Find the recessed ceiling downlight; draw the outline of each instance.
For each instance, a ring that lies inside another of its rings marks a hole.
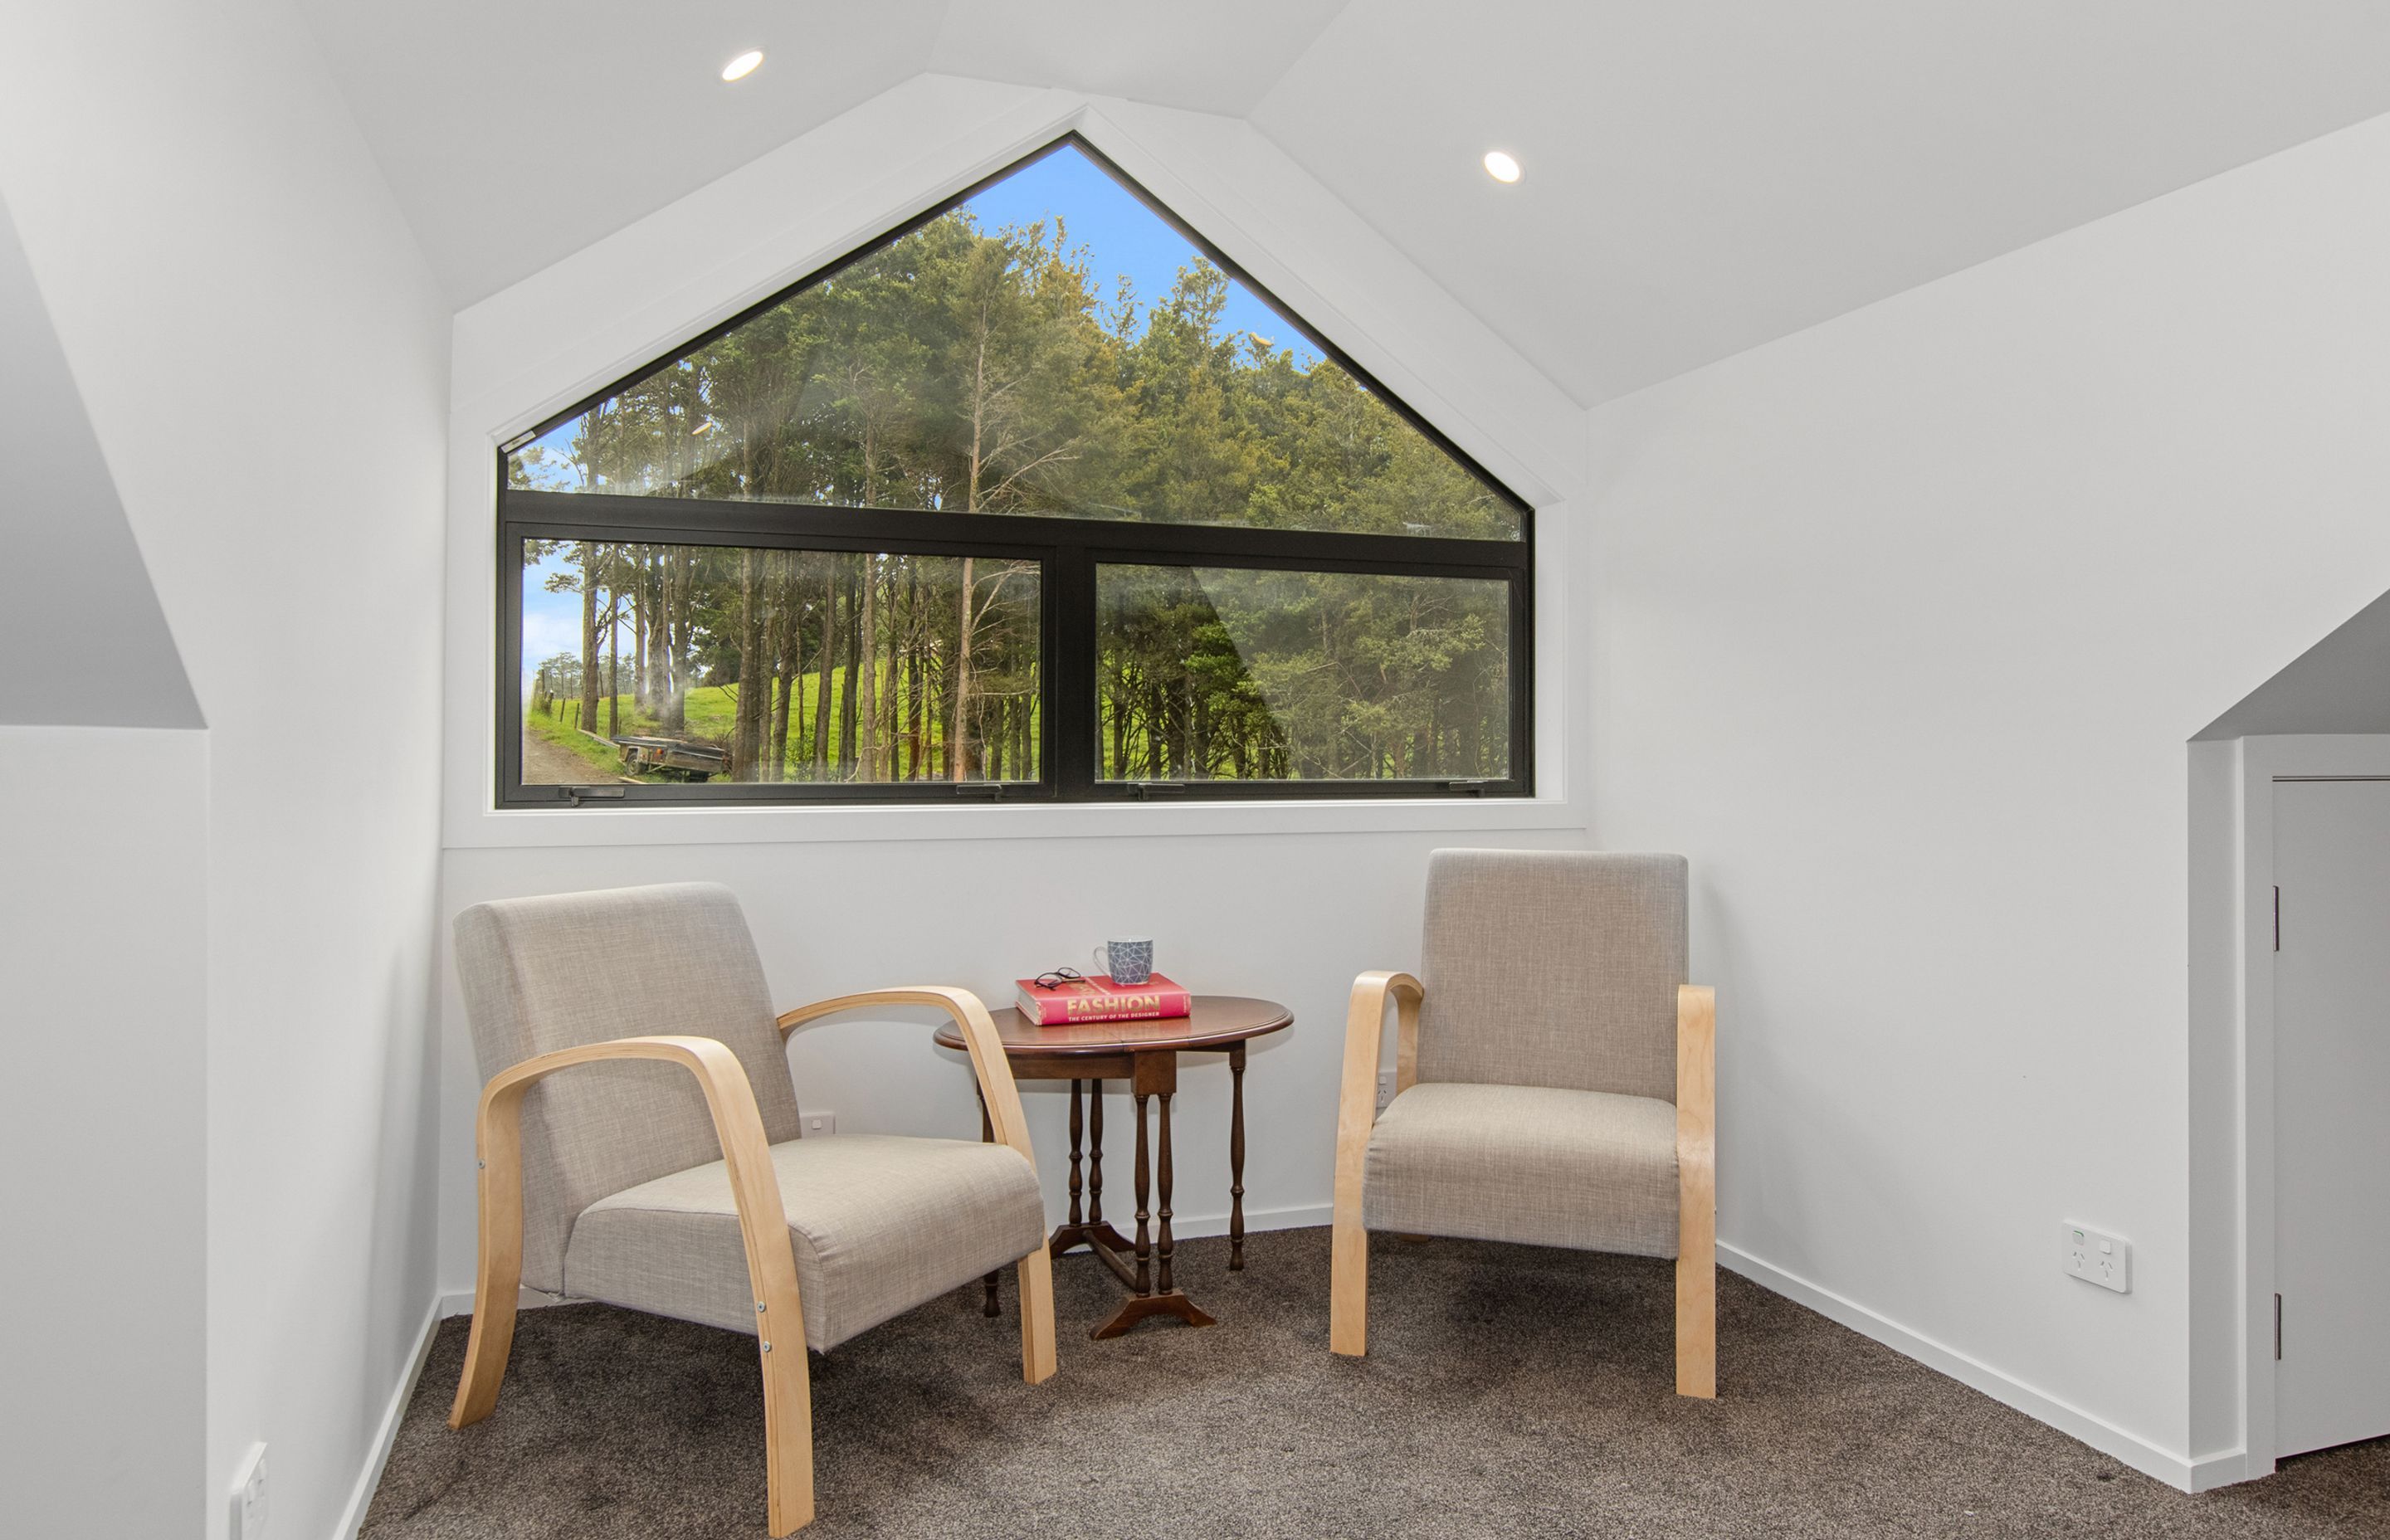
[[[726,82],[735,82],[743,78],[759,67],[765,57],[761,50],[750,50],[738,56],[726,64],[721,72],[721,78]]]
[[[1505,151],[1496,149],[1487,151],[1482,161],[1487,173],[1498,182],[1509,184],[1519,182],[1523,171],[1516,159]]]

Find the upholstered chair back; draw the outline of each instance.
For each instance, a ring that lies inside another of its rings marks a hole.
[[[1680,855],[1443,849],[1431,856],[1421,968],[1425,996],[1420,1014],[1417,1077],[1420,1081],[1524,1085],[1606,1092],[1675,1100],[1677,987],[1687,981],[1687,862]]]
[[[454,923],[457,964],[483,1079],[523,1060],[559,1049],[635,1035],[680,1034],[716,1038],[737,1054],[752,1084],[767,1136],[775,1144],[800,1136],[800,1110],[760,961],[736,898],[723,886],[693,883],[583,892],[477,904]],[[547,1292],[560,1291],[566,1245],[574,1218],[598,1199],[666,1174],[721,1159],[720,1146],[696,1080],[681,1066],[650,1060],[579,1065],[541,1081],[526,1094],[521,1113],[524,1173],[523,1284]]]

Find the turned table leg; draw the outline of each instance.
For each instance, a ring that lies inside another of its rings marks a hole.
[[[1245,1047],[1241,1042],[1231,1048],[1227,1056],[1232,1077],[1232,1106],[1229,1153],[1232,1185],[1228,1234],[1230,1241],[1229,1271],[1241,1271],[1244,1266],[1243,1251],[1245,1229],[1242,1201],[1245,1189],[1242,1181],[1244,1160],[1244,1123],[1242,1102],[1242,1081],[1245,1069]]]
[[[1091,1097],[1089,1111],[1089,1155],[1087,1174],[1088,1204],[1086,1223],[1091,1229],[1102,1229],[1104,1226],[1101,1207],[1104,1106],[1103,1080],[1096,1079],[1090,1083]]]
[[[1137,1200],[1135,1242],[1135,1292],[1140,1296],[1151,1293],[1149,1197],[1150,1193],[1149,1144],[1147,1123],[1148,1096],[1139,1091],[1133,1096],[1136,1123],[1134,1171]]]
[[[1172,1094],[1166,1091],[1159,1094],[1158,1239],[1158,1264],[1157,1291],[1164,1295],[1173,1291],[1173,1258],[1175,1247],[1172,1226],[1173,1161],[1173,1143],[1171,1120]]]
[[[1081,1162],[1083,1126],[1082,1099],[1083,1082],[1077,1079],[1070,1081],[1071,1094],[1069,1123],[1068,1201],[1068,1226],[1075,1232],[1082,1224],[1081,1196],[1082,1192]]]

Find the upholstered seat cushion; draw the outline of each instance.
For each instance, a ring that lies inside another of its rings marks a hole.
[[[1677,1180],[1675,1107],[1665,1100],[1604,1092],[1466,1083],[1421,1083],[1401,1093],[1378,1119],[1368,1148],[1363,1193],[1365,1225],[1368,1229],[1497,1240],[1666,1257],[1677,1251]]]
[[[1025,1255],[1044,1243],[1044,1213],[1035,1170],[1009,1146],[953,1140],[860,1135],[791,1140],[771,1149],[793,1243],[807,1345],[822,1352],[900,1313]],[[751,1333],[755,1330],[754,1301],[726,1163],[716,1161],[643,1183],[598,1200],[577,1216],[566,1249],[564,1281],[568,1295]]]

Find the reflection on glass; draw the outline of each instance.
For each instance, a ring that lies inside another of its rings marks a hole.
[[[590,407],[509,456],[509,485],[535,489],[1493,539],[1519,539],[1522,520],[1511,503],[1412,426],[1074,147],[1065,146]]]
[[[1157,566],[1107,566],[1099,568],[1100,776],[1103,780],[1502,778],[1509,776],[1509,585],[1497,580]]]
[[[1036,563],[996,558],[570,541],[522,543],[522,783],[530,785],[639,782],[1014,782],[1037,780],[1040,571]]]

